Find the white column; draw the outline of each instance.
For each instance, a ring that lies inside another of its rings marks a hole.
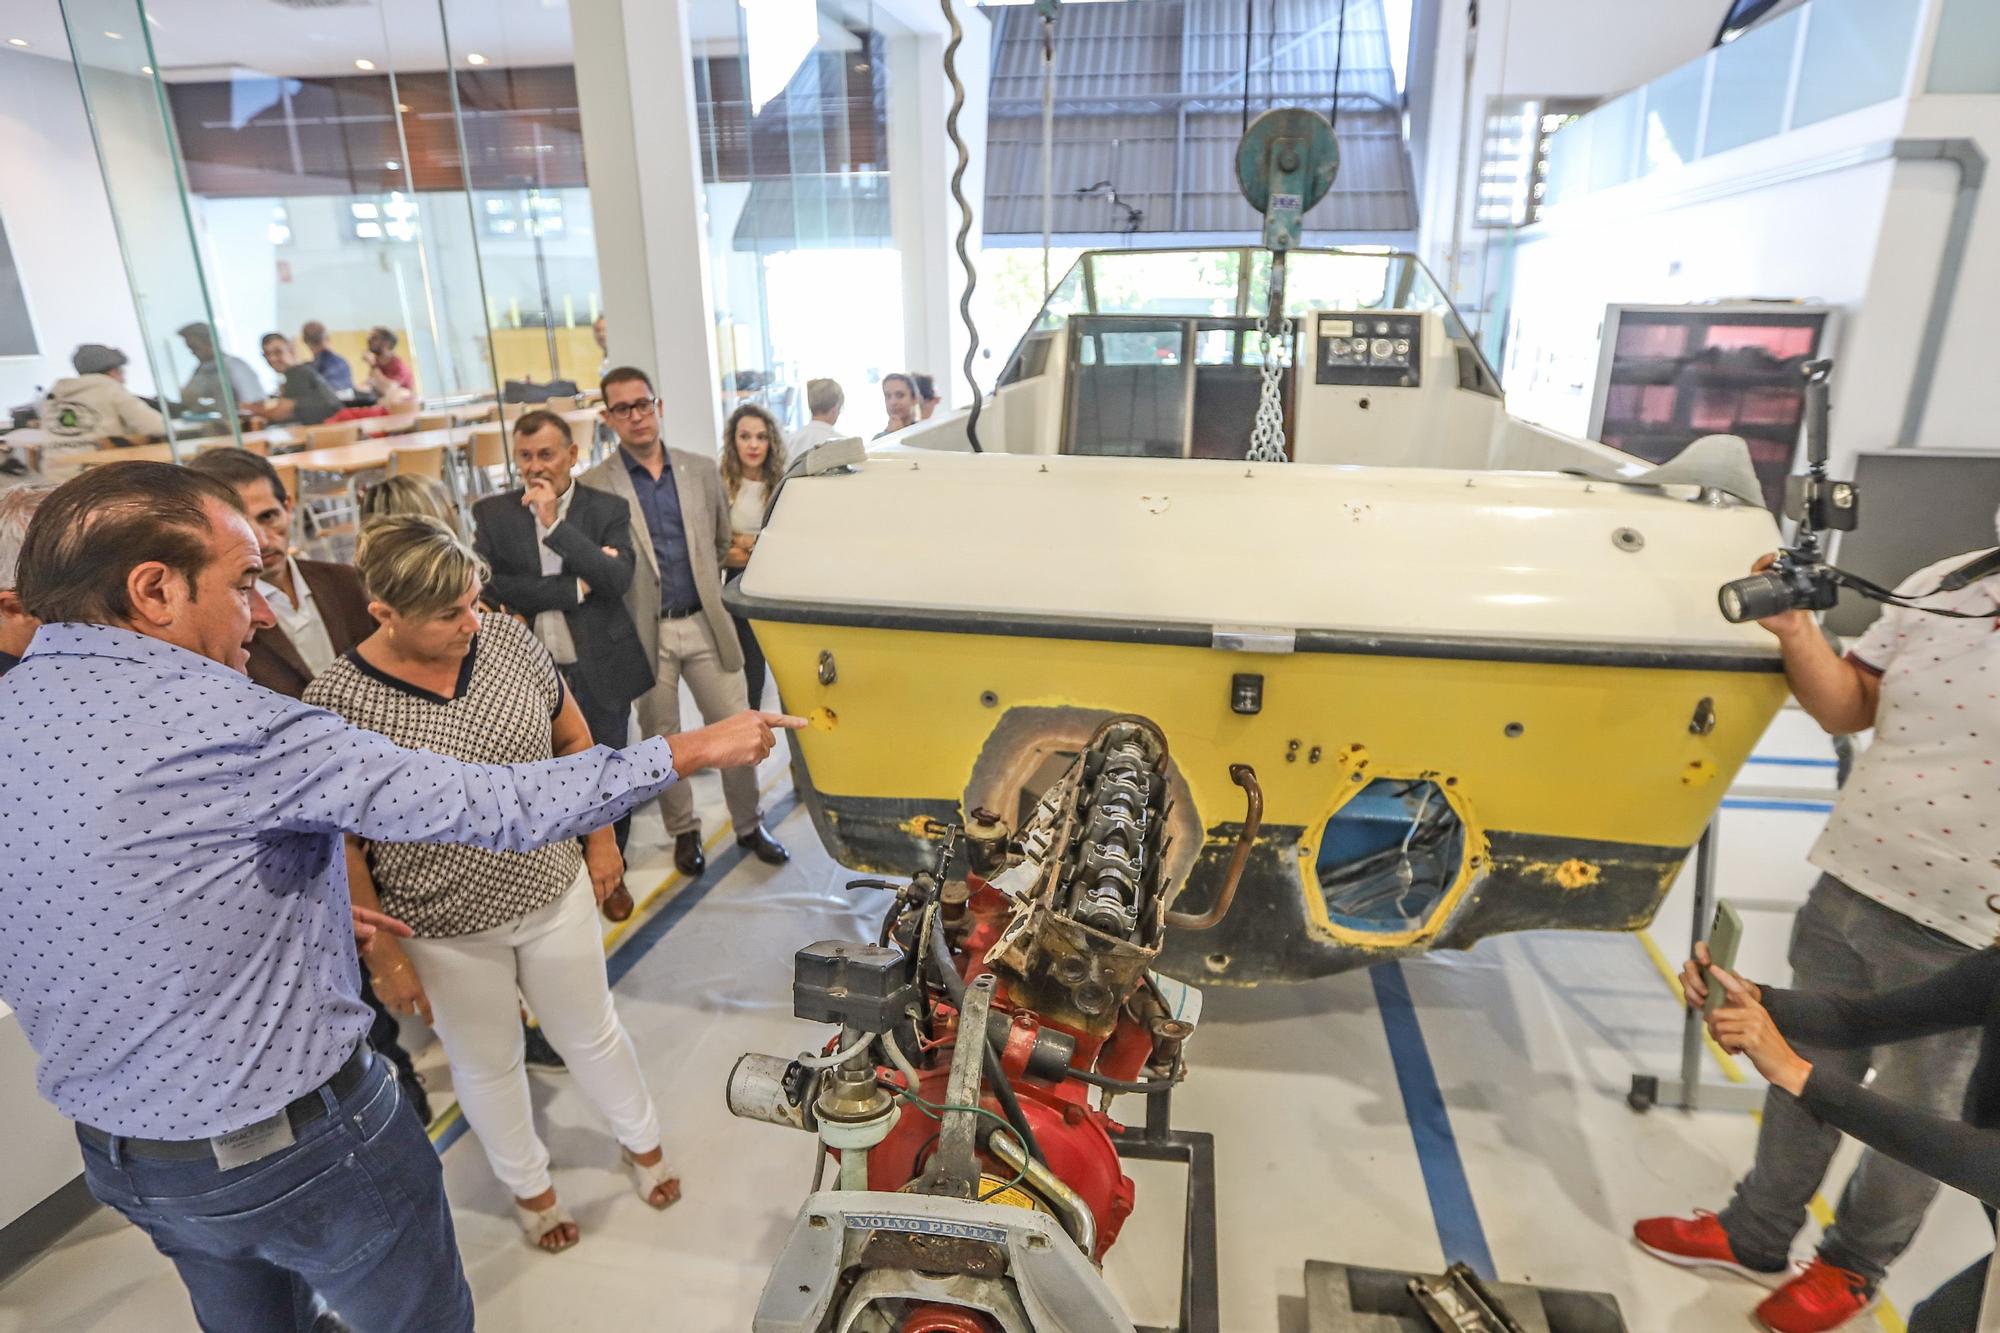
[[[664,400],[666,436],[674,446],[714,450],[721,434],[720,392],[695,107],[695,85],[686,0],[571,0],[576,74],[611,360],[647,370]]]
[[[883,9],[909,31],[888,38],[888,125],[892,239],[901,257],[906,368],[935,375],[944,408],[966,406],[970,397],[961,367],[968,340],[958,309],[965,275],[954,248],[961,217],[949,187],[958,156],[944,130],[952,95],[944,74],[944,53],[948,32],[941,6],[933,0],[884,1]],[[991,40],[990,19],[970,3],[953,4],[964,34],[954,62],[966,96],[957,127],[971,157],[962,190],[974,210],[974,226],[966,245],[976,264],[983,234],[986,126]],[[988,395],[1009,348],[999,348],[976,362],[976,375]],[[981,330],[982,348],[992,349],[993,330]]]

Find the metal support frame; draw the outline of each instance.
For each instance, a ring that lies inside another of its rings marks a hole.
[[[1689,1008],[1684,1014],[1679,1078],[1665,1079],[1646,1073],[1634,1073],[1626,1101],[1635,1111],[1644,1112],[1656,1106],[1668,1106],[1690,1111],[1699,1109],[1753,1111],[1763,1106],[1764,1090],[1750,1085],[1704,1083],[1702,1076],[1704,1020],[1700,1012]],[[1718,818],[1710,822],[1696,848],[1695,894],[1691,925],[1689,955],[1693,955],[1693,945],[1706,941],[1715,906]]]
[[[1136,1333],[1220,1333],[1214,1138],[1209,1132],[1172,1129],[1171,1124],[1171,1092],[1147,1098],[1147,1115],[1143,1132],[1126,1127],[1112,1137],[1121,1159],[1182,1163],[1188,1170],[1179,1322],[1174,1328],[1140,1327]]]

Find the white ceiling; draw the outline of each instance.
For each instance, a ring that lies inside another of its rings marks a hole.
[[[569,0],[145,0],[153,58],[149,63],[139,33],[110,28],[106,13],[136,14],[137,4],[70,0],[72,12],[92,13],[108,28],[78,32],[87,62],[137,70],[143,64],[156,63],[170,81],[224,78],[229,71],[308,77],[357,73],[356,59],[372,60],[380,70],[444,69],[448,30],[453,66],[467,69],[475,52],[491,67],[567,64],[572,60]],[[57,0],[8,0],[0,6],[0,41],[22,38],[30,53],[68,60],[71,52]],[[740,0],[687,0],[692,40],[704,51],[733,50],[737,44]],[[820,0],[824,26],[870,21],[892,30],[895,0],[885,0],[879,14],[868,0]],[[122,26],[137,28],[136,17]]]

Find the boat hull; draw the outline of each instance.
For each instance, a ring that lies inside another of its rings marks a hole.
[[[828,849],[843,866],[906,875],[933,862],[942,828],[983,807],[1014,821],[1014,801],[1038,765],[1074,746],[1109,713],[1135,713],[1159,724],[1172,746],[1184,885],[1177,908],[1201,911],[1211,900],[1241,829],[1242,797],[1229,779],[1230,764],[1252,764],[1261,782],[1265,815],[1232,909],[1212,930],[1173,932],[1162,967],[1185,979],[1227,984],[1304,979],[1510,931],[1543,928],[1629,930],[1648,923],[1734,776],[1786,696],[1772,657],[1598,647],[1573,651],[1471,639],[1412,643],[1327,639],[1288,653],[1254,653],[1128,635],[1119,641],[969,620],[956,629],[902,628],[739,598],[768,656],[786,708],[813,720],[793,744],[796,784]],[[1381,778],[1425,784],[1445,801],[1462,828],[1456,873],[1419,920],[1387,925],[1349,920],[1331,907],[1316,870],[1334,816]],[[1260,677],[1260,710],[1238,712],[1243,675]]]

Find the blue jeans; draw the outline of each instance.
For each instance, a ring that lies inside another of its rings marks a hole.
[[[437,1156],[417,1118],[406,1106],[388,1061],[377,1056],[359,1085],[344,1101],[321,1089],[330,1113],[302,1127],[293,1146],[225,1173],[212,1160],[162,1161],[122,1152],[118,1139],[104,1148],[79,1135],[89,1191],[147,1233],[159,1251],[175,1263],[203,1330],[309,1330],[318,1298],[360,1333],[452,1333],[474,1329],[471,1296],[463,1274]]]

